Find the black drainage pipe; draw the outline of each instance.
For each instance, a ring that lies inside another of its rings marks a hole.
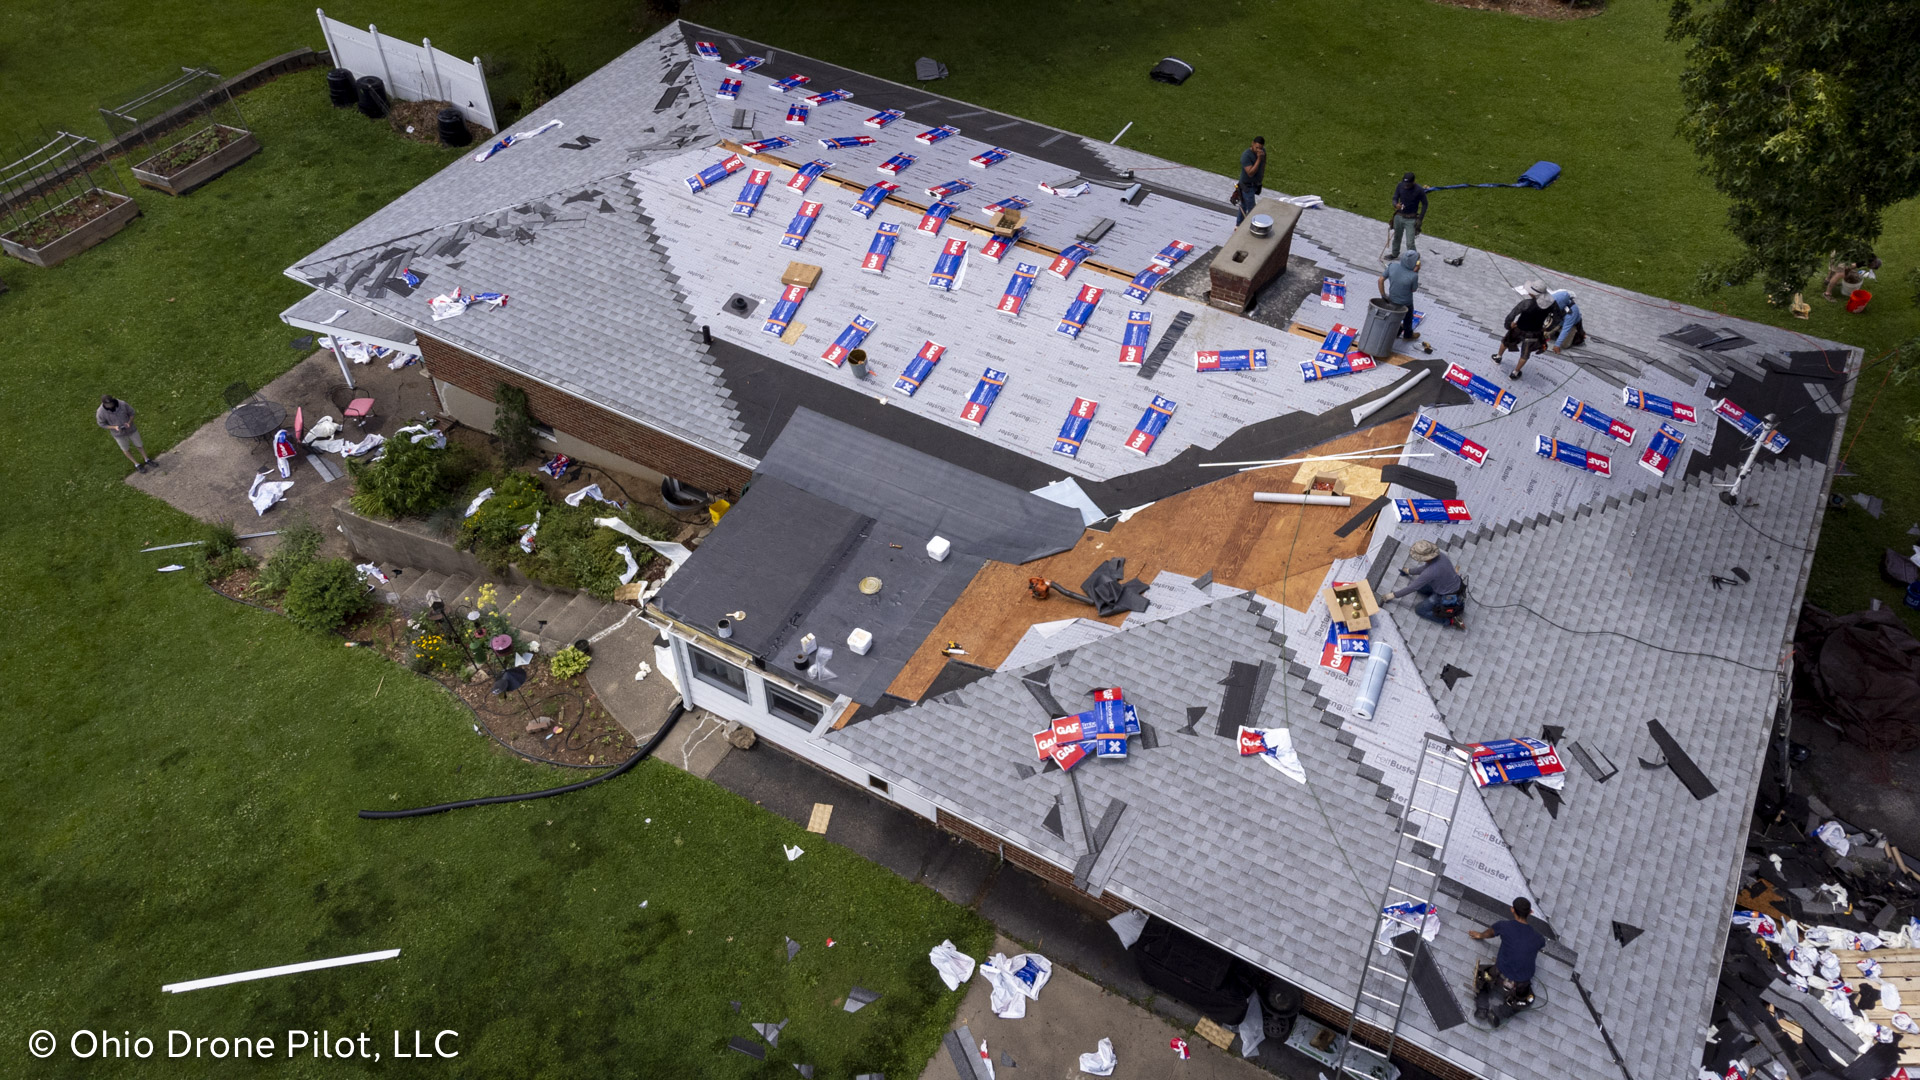
[[[577,791],[617,777],[628,771],[650,755],[664,739],[685,712],[684,703],[676,703],[665,722],[634,755],[610,771],[580,782],[538,791],[464,800],[405,810],[383,811],[360,810],[359,818],[380,820],[419,817],[469,807],[524,801],[555,796]]]

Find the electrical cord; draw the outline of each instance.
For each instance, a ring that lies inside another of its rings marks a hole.
[[[1777,673],[1777,667],[1762,667],[1717,654],[1704,652],[1676,649],[1656,644],[1623,632],[1611,630],[1581,630],[1560,623],[1523,603],[1489,604],[1470,595],[1463,596],[1463,603],[1469,601],[1476,607],[1491,610],[1522,610],[1561,631],[1579,636],[1611,636],[1621,638],[1654,650],[1678,656],[1703,658],[1717,660],[1750,670],[1771,674]]]

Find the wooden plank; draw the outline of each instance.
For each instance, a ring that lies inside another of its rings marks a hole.
[[[1126,574],[1149,582],[1162,570],[1196,578],[1211,571],[1217,583],[1257,592],[1303,612],[1314,603],[1331,563],[1366,552],[1372,529],[1364,527],[1343,538],[1335,533],[1353,514],[1352,507],[1301,506],[1254,503],[1252,493],[1286,487],[1287,468],[1229,475],[1154,503],[1106,533],[1086,532],[1074,549],[1025,564],[986,563],[890,686],[889,693],[917,702],[946,663],[940,649],[948,640],[959,641],[973,663],[997,669],[1032,624],[1082,617],[1118,626],[1125,613],[1101,619],[1090,608],[1059,596],[1036,602],[1027,590],[1028,578],[1041,577],[1075,588],[1101,563],[1116,556],[1127,558]],[[1307,452],[1331,455],[1398,443],[1407,438],[1411,416],[1352,433]]]

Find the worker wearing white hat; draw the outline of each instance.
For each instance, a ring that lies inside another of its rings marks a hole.
[[[1415,613],[1424,619],[1457,628],[1465,628],[1462,620],[1464,583],[1451,561],[1432,541],[1420,540],[1411,546],[1409,553],[1413,565],[1400,571],[1400,575],[1412,578],[1405,586],[1387,595],[1386,600],[1391,601],[1407,595],[1418,594],[1426,598],[1416,604]]]

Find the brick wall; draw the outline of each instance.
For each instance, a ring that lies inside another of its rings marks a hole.
[[[1443,1080],[1482,1080],[1477,1075],[1404,1040],[1395,1042],[1392,1058],[1409,1063]],[[1303,994],[1303,1011],[1329,1027],[1344,1033],[1350,1019],[1349,1011],[1310,994]],[[1362,1025],[1356,1030],[1357,1042],[1377,1050],[1386,1044],[1385,1032],[1369,1025]],[[1414,1002],[1408,1001],[1407,1008],[1415,1008]]]
[[[492,402],[496,386],[503,382],[527,392],[535,420],[627,459],[709,491],[737,493],[752,475],[745,467],[494,364],[454,346],[420,334],[418,341],[424,362],[432,376]]]
[[[939,827],[1051,883],[1077,892],[1071,872],[1043,858],[998,837],[941,809],[936,809],[936,822]],[[1105,892],[1098,897],[1087,897],[1091,901],[1116,914],[1130,910],[1132,905]]]

